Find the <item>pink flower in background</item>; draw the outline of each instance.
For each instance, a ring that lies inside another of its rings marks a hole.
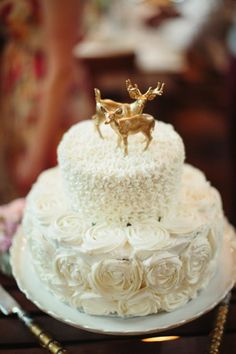
[[[23,199],[17,199],[8,204],[1,206],[0,207],[0,252],[4,252],[8,250],[10,248],[12,241],[12,239],[20,223],[21,223],[23,212],[25,205],[25,199],[21,198]]]

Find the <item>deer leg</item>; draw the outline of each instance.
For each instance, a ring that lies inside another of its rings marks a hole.
[[[95,126],[98,133],[101,139],[105,139],[104,138],[101,132],[100,128],[100,124],[96,124]]]
[[[123,135],[124,150],[124,156],[127,156],[128,154],[128,137],[126,134],[124,137]]]
[[[104,138],[101,132],[100,127],[101,122],[97,115],[98,114],[94,114],[92,117],[92,119],[94,123],[95,131],[97,132],[101,139],[105,139]]]
[[[143,131],[144,136],[145,134],[146,140],[146,145],[143,151],[146,151],[152,139],[152,137],[150,133],[151,132],[146,132],[144,133]]]
[[[119,133],[118,135],[117,144],[116,148],[120,148],[121,147],[122,137]]]

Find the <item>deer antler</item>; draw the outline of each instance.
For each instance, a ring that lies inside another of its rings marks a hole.
[[[145,92],[147,93],[142,94],[140,90],[138,88],[137,84],[132,84],[131,80],[129,79],[127,80],[126,81],[126,87],[129,94],[132,99],[138,99],[142,97],[144,97],[149,100],[153,100],[157,95],[162,95],[163,93],[164,85],[166,84],[159,82],[158,81],[157,87],[153,89],[150,86],[149,89]]]
[[[134,84],[134,86],[129,78],[127,81],[126,79],[126,87],[129,94],[132,99],[137,99],[141,97],[139,96],[143,96],[142,95],[139,89],[138,88],[137,84]]]
[[[158,81],[157,87],[155,89],[149,88],[147,92],[145,93],[145,97],[146,96],[148,100],[152,100],[158,95],[160,95],[160,97],[163,93],[164,85],[166,84],[159,82]]]

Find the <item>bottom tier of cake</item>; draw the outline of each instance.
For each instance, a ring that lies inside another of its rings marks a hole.
[[[161,220],[153,220],[147,216],[138,223],[125,225],[104,223],[89,224],[71,209],[63,191],[59,172],[57,168],[46,171],[39,178],[29,195],[23,225],[24,233],[28,237],[33,264],[38,274],[47,289],[57,297],[71,306],[87,313],[95,315],[141,316],[164,311],[173,311],[195,297],[200,289],[205,288],[216,270],[222,243],[224,218],[219,194],[206,180],[201,172],[189,165],[185,165],[182,180],[182,186],[176,211]]]

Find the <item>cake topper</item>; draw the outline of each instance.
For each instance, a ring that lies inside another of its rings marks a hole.
[[[158,95],[163,95],[164,83],[158,82],[156,88],[149,87],[147,91],[143,94],[140,91],[137,84],[132,84],[131,80],[127,79],[126,82],[126,88],[131,98],[135,100],[133,103],[122,103],[107,99],[102,99],[101,94],[99,89],[95,88],[96,112],[92,117],[96,129],[100,137],[103,138],[100,128],[101,123],[110,124],[113,129],[118,135],[118,146],[121,147],[121,142],[123,142],[125,155],[128,155],[128,136],[139,132],[143,133],[146,139],[146,145],[144,149],[145,151],[147,149],[152,139],[151,133],[155,125],[155,119],[151,115],[142,113],[147,101],[152,100]]]
[[[153,116],[144,113],[130,116],[131,117],[121,117],[121,108],[119,108],[114,111],[110,112],[103,107],[101,107],[106,117],[105,124],[110,124],[113,129],[118,135],[118,139],[117,146],[121,148],[121,142],[123,142],[124,148],[124,156],[128,155],[128,136],[134,134],[141,132],[145,137],[146,144],[144,150],[145,151],[148,147],[152,139],[151,133],[155,126],[155,120]]]

